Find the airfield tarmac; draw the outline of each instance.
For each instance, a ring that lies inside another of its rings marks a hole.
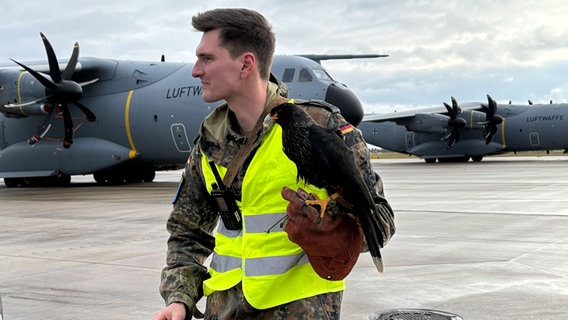
[[[428,164],[416,159],[375,160],[373,164],[384,180],[387,197],[396,213],[397,233],[383,252],[386,271],[380,276],[375,270],[367,252],[363,254],[348,279],[342,307],[342,319],[366,319],[370,315],[386,309],[415,308],[434,309],[456,314],[467,320],[486,319],[566,319],[568,311],[568,157],[520,157],[488,158],[479,163],[454,163]],[[0,292],[4,309],[4,320],[25,319],[93,319],[150,319],[163,305],[158,289],[161,268],[164,264],[167,236],[165,226],[180,171],[158,173],[154,183],[108,187],[96,185],[91,176],[73,177],[72,186],[67,188],[8,189],[0,182]]]

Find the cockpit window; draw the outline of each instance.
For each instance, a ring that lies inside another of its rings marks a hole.
[[[311,82],[313,79],[312,75],[310,73],[307,68],[301,68],[299,74],[298,82]]]
[[[283,73],[281,81],[288,83],[293,81],[295,73],[295,69],[293,68],[286,68]]]
[[[325,69],[321,68],[314,69],[308,68],[299,68],[297,74],[298,72],[298,77],[297,82],[310,82],[314,81],[314,77],[319,80],[334,81],[333,78]],[[293,82],[296,74],[296,68],[286,68],[283,72],[281,79],[283,82],[288,83]]]
[[[329,81],[333,80],[331,76],[328,74],[326,70],[322,69],[312,69],[312,70],[318,79],[323,80],[329,80]]]

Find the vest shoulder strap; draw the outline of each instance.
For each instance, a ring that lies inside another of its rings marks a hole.
[[[245,144],[241,147],[235,156],[230,161],[227,166],[227,171],[223,179],[225,186],[230,186],[244,162],[250,152],[250,150],[261,127],[262,127],[264,118],[269,111],[276,106],[287,102],[289,100],[283,96],[277,95],[268,105],[265,109],[263,113],[259,118],[253,129],[247,135]]]

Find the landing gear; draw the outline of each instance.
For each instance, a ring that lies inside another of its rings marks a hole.
[[[452,163],[459,162],[468,162],[470,158],[469,156],[461,156],[459,157],[454,157],[442,158],[438,158],[438,162],[443,162],[448,163],[448,162]]]
[[[457,157],[437,158],[426,158],[423,160],[427,163],[434,163],[437,161],[441,163],[446,163],[453,162],[451,163],[458,162],[468,162],[470,158],[470,157],[468,156],[460,156],[462,157]],[[483,156],[473,156],[474,157],[471,157],[472,161],[476,162],[480,162],[482,160]]]
[[[93,176],[96,182],[103,185],[117,185],[129,183],[150,182],[154,181],[155,175],[155,170],[148,168],[116,168],[118,169],[113,169],[101,171],[94,173]]]
[[[151,182],[154,180],[156,174],[154,169],[150,168],[119,168],[121,169],[116,169],[100,171],[93,174],[94,179],[98,184],[105,185],[118,185],[130,183]],[[71,182],[71,175],[60,174],[56,176],[38,177],[24,177],[4,178],[4,183],[7,188],[45,187],[68,187]]]
[[[8,178],[4,178],[4,183],[7,188],[11,188],[38,187],[69,187],[71,180],[71,175],[61,174],[57,176],[37,177],[30,177]]]

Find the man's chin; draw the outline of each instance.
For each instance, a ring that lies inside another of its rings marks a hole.
[[[202,95],[202,99],[207,103],[212,103],[217,102],[222,100],[223,99],[218,99],[210,98],[203,96]]]
[[[202,98],[205,102],[210,103],[215,102],[221,100],[214,96],[208,94],[204,92],[202,94]]]

